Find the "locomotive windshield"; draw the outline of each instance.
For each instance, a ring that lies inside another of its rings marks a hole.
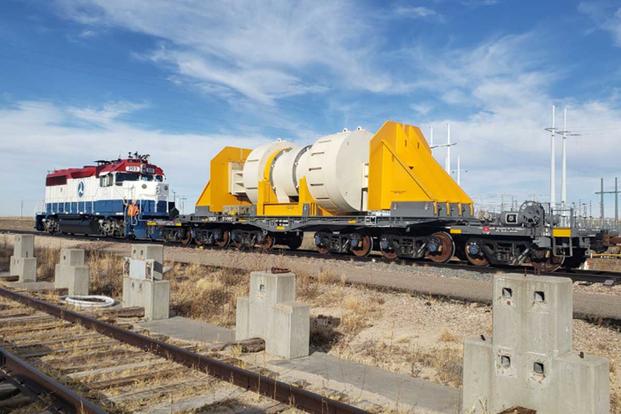
[[[146,174],[135,173],[127,172],[117,172],[116,175],[116,182],[118,186],[125,181],[153,181],[162,182],[164,177],[160,175]]]
[[[139,180],[140,176],[140,174],[136,173],[128,173],[120,172],[116,174],[116,183],[121,183],[124,181],[135,181]]]

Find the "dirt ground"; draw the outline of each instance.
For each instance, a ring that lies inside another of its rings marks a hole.
[[[436,299],[419,295],[384,291],[347,285],[337,274],[326,270],[317,279],[309,274],[298,273],[297,286],[299,300],[310,305],[312,318],[311,351],[321,350],[335,356],[455,387],[461,387],[463,341],[465,337],[482,335],[491,337],[492,315],[490,306]],[[167,278],[171,280],[171,310],[173,314],[186,316],[228,327],[234,326],[236,297],[247,294],[249,276],[247,272],[201,265],[166,262]],[[611,399],[614,413],[621,413],[621,332],[619,328],[574,319],[574,350],[601,356],[610,359]],[[87,260],[91,268],[91,292],[120,297],[122,259],[90,244]],[[39,249],[37,253],[43,263],[56,263],[59,246]],[[0,260],[10,255],[9,245],[0,243]],[[53,268],[40,263],[40,273],[45,278],[52,274]]]

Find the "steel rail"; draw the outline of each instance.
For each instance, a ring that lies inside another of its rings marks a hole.
[[[123,329],[116,326],[45,301],[4,288],[0,288],[0,296],[10,299],[64,320],[76,323],[122,342],[191,368],[203,371],[210,375],[288,405],[311,413],[324,414],[362,414],[366,411],[339,401],[328,398],[321,395],[227,363],[222,361],[181,348],[149,337],[141,334]]]
[[[47,375],[12,353],[1,347],[0,348],[0,366],[9,371],[11,377],[22,382],[32,382],[52,396],[57,400],[59,404],[67,408],[72,412],[78,414],[104,414],[108,412],[105,409],[97,405],[88,399],[80,395],[70,388],[53,378]]]

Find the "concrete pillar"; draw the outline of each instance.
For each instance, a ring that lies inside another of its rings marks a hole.
[[[289,273],[251,272],[249,297],[240,297],[237,301],[236,326],[236,340],[242,340],[255,337],[263,338],[266,343],[266,351],[271,354],[289,359],[309,355],[310,321],[309,306],[295,302],[296,291],[295,274]]]
[[[564,278],[511,275],[495,276],[493,290],[493,337],[488,339],[478,338],[467,339],[464,344],[464,358],[462,412],[472,414],[496,413],[515,407],[522,407],[534,410],[539,414],[557,414],[573,412],[584,414],[608,414],[609,405],[608,360],[593,356],[581,356],[572,350],[572,317],[573,311],[572,280]]]
[[[32,282],[36,281],[37,260],[34,256],[34,235],[14,235],[14,253],[10,260],[10,275],[19,277],[19,282]]]
[[[69,295],[89,295],[89,267],[84,264],[85,253],[83,249],[62,249],[60,255],[60,261],[55,267],[55,274],[54,285],[56,289],[67,288]]]
[[[144,308],[146,320],[168,319],[169,315],[170,289],[170,281],[163,280],[163,246],[147,244],[143,245],[133,245],[132,250],[132,256],[125,259],[123,282],[123,307],[139,306]]]

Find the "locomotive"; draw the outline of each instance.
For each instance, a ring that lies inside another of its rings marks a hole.
[[[149,162],[149,155],[130,154],[126,157],[110,161],[100,160],[91,165],[80,168],[71,168],[52,171],[46,176],[45,191],[45,211],[35,215],[36,230],[51,233],[80,234],[127,238],[156,238],[157,234],[151,229],[147,232],[147,222],[153,219],[170,218],[175,212],[174,204],[169,201],[169,187],[162,169]]]

